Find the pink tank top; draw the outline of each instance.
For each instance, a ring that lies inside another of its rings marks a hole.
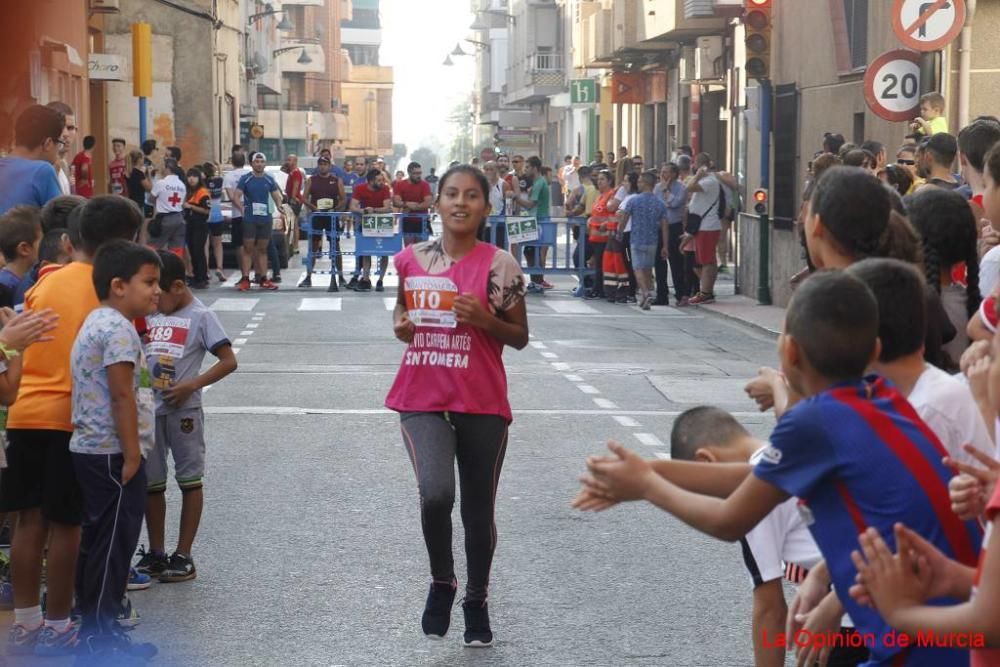
[[[511,422],[512,417],[507,395],[507,381],[502,359],[503,344],[482,329],[456,322],[451,308],[455,298],[462,294],[474,295],[491,311],[487,292],[490,266],[497,248],[491,244],[478,243],[471,252],[443,273],[431,274],[423,270],[413,254],[412,245],[393,257],[405,294],[409,316],[417,326],[414,338],[407,348],[397,375],[385,402],[386,407],[401,412],[450,412],[499,415]]]

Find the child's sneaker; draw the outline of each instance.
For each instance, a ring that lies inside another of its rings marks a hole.
[[[181,582],[195,579],[197,575],[195,566],[192,557],[177,553],[175,553],[170,557],[168,567],[159,575],[159,580],[164,583],[170,583]]]
[[[439,582],[432,582],[430,588],[421,621],[422,628],[425,635],[432,639],[439,639],[445,637],[450,625],[451,611],[457,590],[457,580],[453,579],[449,583]]]
[[[491,630],[488,612],[488,606],[486,601],[466,601],[462,604],[465,620],[464,646],[474,648],[482,648],[491,646],[493,641],[493,634]]]
[[[157,554],[150,551],[146,551],[144,547],[140,547],[138,553],[140,559],[134,568],[137,572],[148,575],[151,577],[158,577],[166,568],[168,564],[168,559],[166,554]]]
[[[23,626],[18,624],[12,625],[8,636],[7,655],[30,655],[34,653],[35,647],[38,639],[43,629],[43,623],[34,629],[28,629]]]
[[[122,600],[121,610],[116,618],[116,620],[123,629],[130,629],[138,626],[141,621],[141,617],[135,609],[127,595]]]
[[[152,585],[152,580],[151,576],[145,573],[138,572],[134,566],[130,571],[127,586],[127,590],[132,591],[149,589]]]
[[[44,626],[38,636],[34,649],[34,655],[42,657],[52,657],[69,655],[75,653],[78,639],[78,626],[71,622],[65,631],[61,632],[52,627]]]

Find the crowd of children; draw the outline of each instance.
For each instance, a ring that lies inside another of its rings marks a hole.
[[[590,456],[575,507],[599,512],[628,500],[646,500],[701,531],[726,541],[740,541],[754,587],[753,646],[756,665],[784,665],[787,650],[797,650],[799,665],[1000,665],[1000,616],[992,605],[1000,599],[1000,548],[989,548],[1000,497],[1000,455],[995,444],[1000,403],[1000,337],[996,337],[998,291],[994,271],[984,282],[981,269],[997,243],[994,228],[1000,228],[1000,120],[979,117],[955,138],[940,131],[938,97],[929,97],[915,131],[930,134],[913,151],[922,180],[903,198],[893,183],[879,182],[886,151],[869,150],[873,165],[839,166],[838,145],[816,158],[800,222],[810,275],[797,284],[778,344],[779,370],[765,368],[745,389],[762,410],[773,410],[778,421],[767,442],[757,442],[727,413],[707,406],[690,410],[675,420],[671,461],[647,461],[614,441],[609,456]],[[781,589],[782,575],[799,586],[790,605]],[[958,145],[961,176],[951,175],[955,152],[946,153],[949,144]]]
[[[177,255],[135,244],[144,218],[135,202],[113,194],[85,199],[71,196],[57,197],[44,207],[16,206],[0,216],[0,248],[7,260],[0,295],[23,312],[0,308],[0,402],[8,406],[0,483],[0,509],[11,524],[10,583],[1,591],[13,596],[14,619],[7,647],[7,654],[49,656],[73,653],[85,664],[143,664],[157,652],[154,646],[131,641],[126,633],[139,619],[125,591],[150,587],[151,575],[163,582],[186,581],[197,576],[191,551],[201,514],[205,442],[200,390],[236,370],[236,359],[216,315],[195,298],[186,285],[184,263]],[[177,483],[183,495],[178,546],[169,558],[164,550],[165,496],[168,449],[173,457]],[[145,517],[151,546],[136,570],[131,564]],[[206,351],[219,358],[204,374],[201,367]]]

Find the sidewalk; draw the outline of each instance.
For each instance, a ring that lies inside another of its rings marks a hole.
[[[759,305],[756,300],[740,295],[732,294],[732,282],[723,282],[718,287],[715,303],[695,307],[741,323],[776,337],[782,332],[785,318],[785,309],[777,306],[767,306]]]

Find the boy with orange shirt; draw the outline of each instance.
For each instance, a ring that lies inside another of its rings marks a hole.
[[[90,199],[82,210],[80,220],[81,243],[76,261],[53,273],[26,293],[25,308],[37,312],[49,307],[61,317],[50,341],[31,347],[24,354],[21,384],[16,403],[8,412],[8,467],[0,473],[0,511],[19,513],[11,551],[15,612],[8,645],[8,654],[60,655],[73,651],[78,631],[70,620],[77,555],[80,541],[81,497],[68,447],[73,430],[70,356],[74,340],[86,317],[100,305],[93,284],[93,256],[104,242],[114,239],[134,240],[142,223],[142,214],[131,201],[111,194]],[[39,601],[42,557],[48,537],[46,618],[43,622]]]

